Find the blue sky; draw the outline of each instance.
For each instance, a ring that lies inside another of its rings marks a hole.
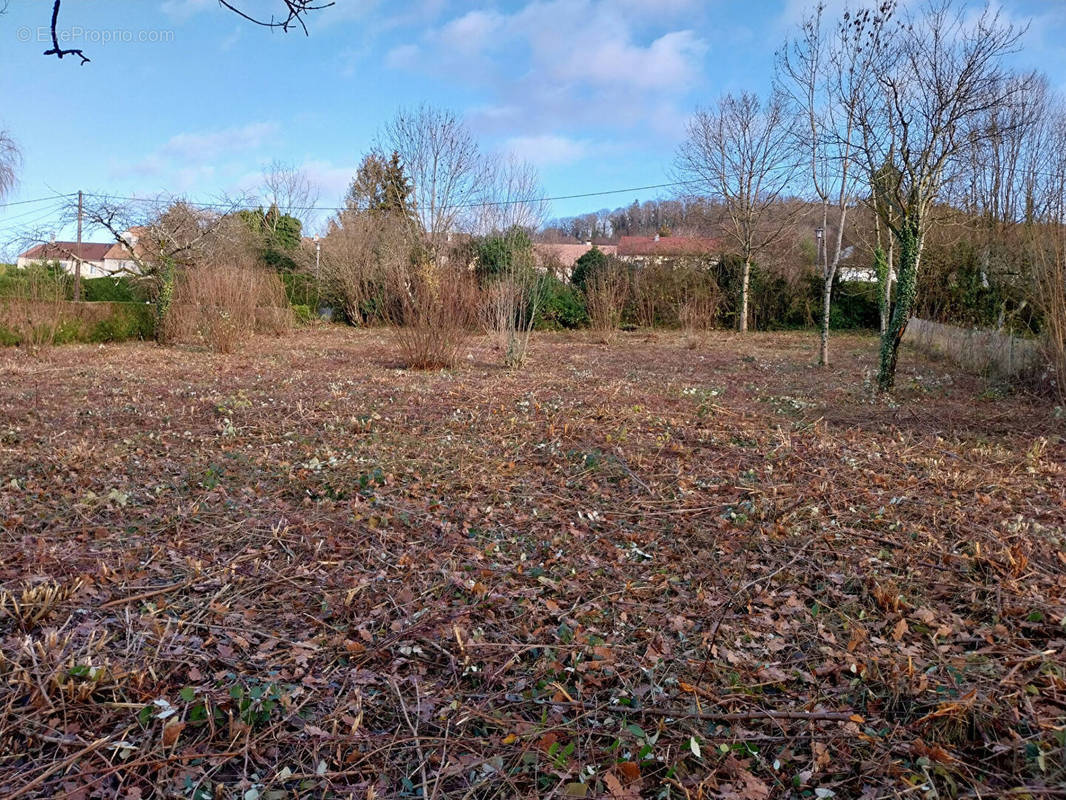
[[[22,147],[25,161],[14,201],[80,190],[118,194],[182,193],[198,200],[254,187],[264,165],[276,158],[302,166],[321,186],[321,203],[335,206],[380,125],[398,108],[426,101],[462,113],[487,150],[512,150],[538,165],[547,195],[563,195],[664,182],[688,113],[726,91],[768,87],[775,50],[811,3],[803,0],[517,0],[506,2],[344,0],[311,18],[310,35],[273,33],[244,23],[213,0],[64,0],[60,24],[93,59],[89,65],[43,57],[37,30],[47,25],[52,4],[46,0],[10,0],[0,23],[0,122]],[[1060,90],[1066,85],[1066,0],[1003,0],[1002,11],[1015,20],[1034,19],[1018,63],[1046,71]],[[662,190],[553,203],[552,215],[566,215],[663,195]],[[49,204],[0,207],[0,241],[21,224],[48,221]],[[260,13],[281,6],[275,0],[244,0],[243,8]]]

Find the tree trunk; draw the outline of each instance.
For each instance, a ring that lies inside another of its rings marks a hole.
[[[819,366],[828,366],[829,362],[829,343],[831,304],[832,282],[832,277],[827,274],[823,280],[822,317],[819,359]]]
[[[885,328],[887,331],[887,326],[891,316],[893,285],[896,283],[898,276],[896,268],[895,247],[895,239],[889,236],[887,258],[887,267],[886,280],[884,288]]]
[[[158,344],[169,344],[171,339],[171,332],[169,328],[168,319],[173,299],[176,282],[176,270],[173,264],[166,262],[160,269],[160,276],[159,293],[156,303],[156,324],[155,337]]]
[[[741,304],[739,325],[739,329],[742,333],[747,332],[748,328],[749,287],[750,283],[750,274],[751,268],[750,259],[745,259],[743,269],[741,295]]]
[[[878,289],[878,294],[880,325],[880,336],[884,336],[888,327],[890,308],[890,289],[892,277],[891,272],[891,260],[879,244],[874,251],[874,263]]]
[[[893,388],[898,358],[898,351],[911,314],[916,294],[918,271],[923,242],[918,217],[903,220],[896,235],[900,248],[899,270],[897,284],[897,296],[886,331],[882,337],[878,380],[879,390],[888,392]]]

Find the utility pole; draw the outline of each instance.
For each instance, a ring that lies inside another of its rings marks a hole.
[[[79,189],[78,196],[77,237],[77,251],[75,263],[74,300],[79,303],[81,299],[81,272],[82,240],[83,202],[83,192]]]

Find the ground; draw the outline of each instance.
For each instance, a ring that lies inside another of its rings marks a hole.
[[[871,392],[878,342],[869,336],[835,336],[833,367],[816,368],[814,334],[624,333],[607,345],[590,334],[539,335],[526,369],[507,371],[486,339],[475,339],[457,370],[402,371],[390,332],[326,328],[251,342],[235,356],[143,344],[59,347],[37,358],[11,349],[0,354],[0,794],[6,797],[467,797],[740,798],[1061,795],[1066,775],[1066,422],[1052,401],[1001,388],[905,350],[895,395],[881,400]]]

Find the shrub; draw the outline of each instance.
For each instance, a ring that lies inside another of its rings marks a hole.
[[[571,282],[580,289],[584,291],[592,278],[598,273],[607,270],[609,263],[609,259],[607,255],[594,246],[577,259],[571,274]]]
[[[88,334],[88,340],[95,343],[118,342],[130,340],[141,340],[145,341],[154,339],[156,317],[150,304],[138,303],[119,304],[115,303],[111,314],[95,323]]]
[[[36,262],[24,268],[6,267],[0,275],[0,297],[17,298],[22,299],[35,294],[40,294],[42,287],[48,287],[46,294],[59,300],[72,299],[73,293],[73,278],[56,262]]]
[[[33,346],[79,342],[101,343],[154,338],[155,315],[152,306],[144,303],[75,303],[67,301],[35,301],[9,299],[0,301],[0,346],[18,345]]]
[[[542,301],[535,320],[535,326],[539,329],[548,330],[575,329],[587,326],[589,322],[584,296],[577,288],[566,283],[551,275],[545,275],[542,279]]]
[[[647,327],[665,326],[691,329],[705,329],[713,327],[722,295],[717,282],[712,261],[702,258],[677,258],[658,263],[652,263],[635,270],[632,275],[631,317],[640,325]]]
[[[514,368],[521,366],[525,361],[528,354],[529,344],[544,295],[544,280],[529,269],[495,281],[482,290],[481,315],[485,329],[499,337],[499,345],[504,354],[504,365]]]
[[[0,311],[0,325],[12,332],[19,345],[36,351],[52,345],[59,333],[63,339],[69,334],[60,330],[63,319],[63,307],[68,283],[67,276],[59,270],[46,266],[35,265],[22,271],[13,287],[13,294]]]
[[[303,306],[313,310],[317,307],[320,293],[318,282],[313,275],[300,272],[282,272],[279,276],[283,283],[289,304],[295,307]]]
[[[172,341],[203,340],[214,352],[231,353],[246,337],[256,332],[280,333],[291,324],[291,314],[282,284],[276,273],[247,263],[232,262],[224,265],[201,265],[183,270],[176,285],[173,301],[164,322],[167,327],[166,338]]]
[[[481,238],[475,241],[476,270],[479,279],[483,282],[496,278],[509,277],[532,270],[534,261],[534,254],[532,240],[527,230],[519,226],[515,226],[502,233],[495,233]]]
[[[291,306],[296,322],[300,325],[309,325],[314,321],[315,315],[309,305],[299,304]]]
[[[415,369],[440,369],[454,366],[474,324],[479,295],[476,282],[463,265],[449,264],[438,260],[418,263],[394,269],[389,277],[389,292],[396,300],[389,313],[406,366]]]
[[[605,338],[609,339],[622,323],[622,315],[625,308],[629,285],[629,276],[624,267],[618,264],[609,264],[608,266],[593,273],[586,281],[585,294],[588,312],[592,328],[604,334]]]
[[[89,302],[136,302],[145,300],[144,294],[129,277],[101,277],[82,280],[82,300]]]
[[[678,313],[679,321],[682,328],[687,331],[703,331],[710,330],[714,325],[718,302],[718,297],[708,295],[695,295],[686,299],[681,302]]]
[[[1033,231],[1030,248],[1034,255],[1036,286],[1035,297],[1044,315],[1043,343],[1046,356],[1054,372],[1055,387],[1061,400],[1066,401],[1066,229],[1059,227]]]
[[[395,297],[391,295],[391,278],[407,269],[411,261],[412,245],[409,227],[404,219],[392,215],[368,212],[344,212],[321,243],[319,266],[323,287],[336,301],[350,323],[359,324],[389,320],[401,314],[401,309],[394,307]]]
[[[838,330],[861,329],[877,329],[880,323],[879,288],[876,283],[859,281],[840,281],[837,286],[830,312],[830,327]]]

